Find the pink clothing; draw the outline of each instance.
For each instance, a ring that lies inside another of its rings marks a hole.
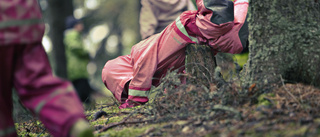
[[[14,124],[12,118],[12,102],[11,95],[12,87],[15,87],[21,100],[25,107],[32,111],[35,115],[39,117],[42,122],[51,134],[58,137],[67,136],[70,129],[74,122],[80,118],[85,118],[83,107],[80,102],[75,91],[69,82],[60,79],[53,76],[51,70],[46,54],[40,42],[32,44],[25,44],[5,46],[0,47],[0,102],[0,133],[14,128]],[[9,137],[16,136],[15,130],[12,131],[0,136],[7,136]]]
[[[44,31],[44,25],[41,20],[41,14],[40,9],[38,6],[37,0],[0,0],[0,46],[5,46],[14,44],[25,43],[31,43],[41,41]]]
[[[170,24],[183,12],[187,10],[197,10],[191,1],[192,0],[141,0],[141,4],[142,6],[141,8],[139,21],[140,25],[140,32],[142,39],[144,39],[152,35],[160,32]]]
[[[84,110],[82,105],[75,91],[70,82],[62,80],[52,75],[52,71],[46,54],[41,43],[44,30],[44,24],[38,22],[41,16],[38,4],[35,0],[1,0],[0,3],[0,83],[0,137],[12,137],[17,136],[12,118],[12,88],[14,87],[17,91],[21,101],[26,108],[27,108],[39,118],[53,136],[58,137],[67,137],[71,128],[76,121],[80,119],[85,119]]]
[[[179,69],[180,74],[184,70],[185,56],[185,45],[192,43],[198,43],[210,45],[214,52],[240,53],[243,48],[238,34],[240,29],[244,23],[246,17],[248,5],[248,1],[243,0],[235,1],[234,8],[234,21],[227,22],[219,25],[215,24],[210,21],[212,15],[212,11],[205,8],[202,0],[197,1],[198,11],[188,11],[184,12],[162,32],[154,35],[140,42],[133,47],[130,55],[121,56],[113,60],[108,61],[102,71],[102,79],[107,88],[112,92],[117,100],[121,101],[121,97],[124,90],[128,92],[128,99],[138,102],[147,102],[149,91],[152,85],[156,86],[159,85],[161,78],[165,76],[168,70],[173,69],[171,70]],[[128,89],[124,88],[127,82],[129,82]]]

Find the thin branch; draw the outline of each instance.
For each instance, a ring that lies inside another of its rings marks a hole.
[[[222,110],[234,113],[236,117],[240,118],[241,119],[242,118],[241,113],[237,110],[231,107],[229,107],[221,105],[214,105],[212,109],[213,110]]]
[[[285,90],[300,106],[301,104],[301,102],[289,91],[286,87],[284,83],[284,81],[281,75],[280,74],[281,81]]]
[[[213,82],[213,80],[211,76],[212,76],[212,74],[207,67],[206,67],[200,63],[196,63],[192,62],[193,63],[188,63],[184,66],[186,67],[188,65],[197,65],[203,67],[209,74],[209,76],[205,76],[203,72],[203,74],[206,79],[210,82]],[[189,71],[188,73],[190,73]],[[209,77],[211,78],[208,78]]]
[[[36,136],[39,137],[46,131],[46,128],[44,127],[42,127],[42,132],[41,132]]]
[[[126,120],[130,117],[126,117],[125,119],[120,122],[116,123],[106,126],[99,130],[100,133],[108,130],[109,129],[110,129],[117,126],[131,124],[135,124],[149,122],[154,121],[152,120],[135,121],[128,121]]]

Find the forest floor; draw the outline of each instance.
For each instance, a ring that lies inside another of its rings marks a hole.
[[[128,109],[119,110],[116,102],[112,101],[111,97],[105,101],[97,101],[95,108],[86,111],[87,117],[95,130],[95,136],[179,136],[221,136],[225,137],[242,136],[250,136],[254,137],[267,136],[291,137],[308,136],[320,136],[320,90],[311,86],[300,84],[286,84],[268,93],[262,94],[256,97],[250,96],[242,97],[229,86],[229,94],[219,94],[220,91],[212,84],[210,89],[202,88],[191,85],[175,88],[175,92],[163,94],[159,97],[142,106]],[[38,120],[34,119],[21,123],[17,123],[17,130],[20,136],[48,136],[48,133]],[[253,86],[250,92],[256,92]]]
[[[285,83],[275,86],[271,90],[267,92],[253,84],[247,88],[242,88],[237,80],[231,80],[219,86],[213,83],[209,83],[208,86],[204,86],[189,84],[181,85],[177,75],[173,73],[169,73],[163,80],[160,86],[152,88],[149,102],[144,105],[132,108],[118,110],[119,103],[112,97],[105,97],[97,99],[95,103],[90,107],[86,107],[86,116],[94,130],[95,136],[110,137],[126,137],[139,136],[143,137],[160,136],[167,136],[195,137],[202,136],[209,137],[213,136],[228,137],[240,136],[253,137],[302,137],[309,136],[311,137],[320,136],[320,89],[311,86],[298,83]],[[19,136],[49,136],[48,132],[41,123],[36,119],[33,118],[26,121],[18,121],[16,124],[17,131]]]

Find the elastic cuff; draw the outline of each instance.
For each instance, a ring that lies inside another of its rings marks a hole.
[[[136,102],[140,102],[143,103],[148,102],[148,97],[132,96],[130,95],[129,94],[128,99],[129,99]]]
[[[147,97],[131,96],[129,94],[128,98],[125,103],[121,104],[119,107],[119,109],[130,108],[141,105],[146,104],[144,103],[148,102],[148,98]]]

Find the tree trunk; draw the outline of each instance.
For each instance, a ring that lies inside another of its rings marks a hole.
[[[267,92],[274,84],[282,84],[282,82],[299,82],[320,87],[320,26],[318,22],[320,22],[320,7],[318,2],[314,0],[256,0],[250,1],[249,12],[249,26],[250,34],[249,38],[250,42],[249,52],[249,59],[246,67],[242,74],[246,87],[255,83],[259,89],[265,88]]]
[[[185,62],[186,68],[186,72],[190,74],[193,78],[189,78],[187,81],[193,84],[198,85],[204,85],[208,87],[209,87],[209,84],[214,82],[214,73],[216,66],[216,62],[212,51],[210,47],[205,45],[189,44],[186,49],[186,64]]]
[[[55,74],[60,77],[63,78],[67,78],[66,62],[65,47],[63,41],[65,26],[65,21],[66,17],[72,15],[73,11],[72,2],[72,0],[48,0],[48,16],[47,14],[48,21],[50,28],[49,32],[49,36],[52,42],[53,48],[52,47],[54,65],[53,66],[53,70],[55,70]]]

